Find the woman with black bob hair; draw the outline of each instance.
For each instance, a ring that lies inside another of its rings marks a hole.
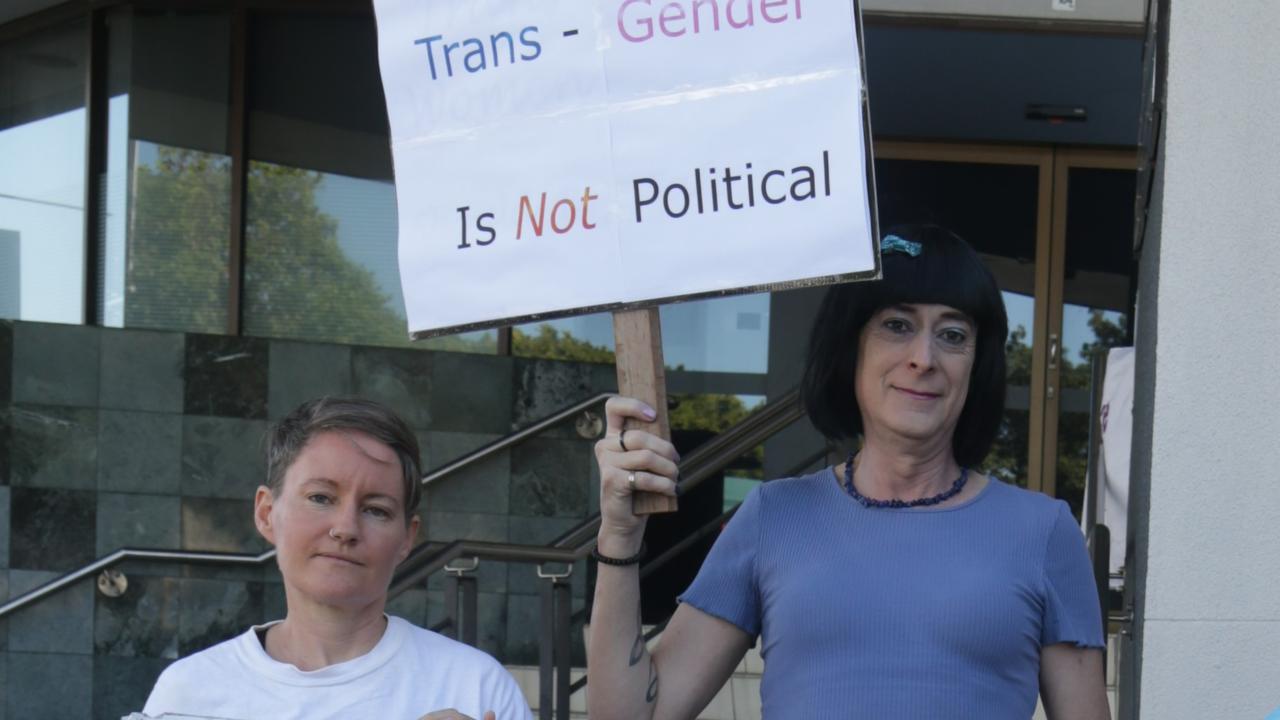
[[[975,353],[966,399],[952,440],[956,460],[961,466],[975,467],[985,458],[999,429],[1005,402],[1007,318],[1002,296],[995,281],[975,251],[955,234],[937,225],[917,224],[892,227],[886,238],[915,238],[921,249],[916,257],[899,249],[882,250],[882,279],[877,282],[854,282],[831,287],[815,319],[801,389],[806,410],[815,427],[831,440],[853,440],[862,435],[862,419],[853,385],[857,369],[859,333],[878,310],[900,304],[935,304],[951,307],[967,315],[977,327]]]
[[[1103,720],[1110,717],[1104,685],[1100,610],[1082,535],[1065,503],[1000,481],[979,471],[999,428],[1004,401],[1007,318],[998,286],[976,252],[959,237],[935,225],[892,227],[881,242],[883,280],[831,287],[815,320],[801,393],[813,424],[834,442],[861,441],[843,463],[804,476],[765,482],[751,492],[724,529],[651,654],[639,626],[639,560],[645,519],[630,512],[636,490],[675,494],[678,456],[670,443],[641,430],[625,429],[626,419],[652,420],[653,410],[632,398],[612,398],[607,405],[608,432],[595,448],[601,476],[601,524],[595,554],[599,567],[588,654],[591,718],[694,718],[712,700],[758,637],[765,666],[760,691],[764,719],[811,718],[1028,720],[1042,697],[1049,720]]]

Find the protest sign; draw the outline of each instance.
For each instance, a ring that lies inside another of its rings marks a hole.
[[[381,68],[390,124],[398,206],[400,267],[410,333],[418,337],[598,310],[627,308],[695,297],[833,282],[878,274],[857,10],[853,2],[832,0],[375,0]]]

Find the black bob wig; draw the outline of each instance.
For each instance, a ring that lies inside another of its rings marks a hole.
[[[938,225],[918,224],[892,227],[886,232],[920,244],[923,250],[917,258],[898,251],[882,254],[882,280],[850,283],[830,287],[814,321],[801,389],[804,404],[814,426],[831,440],[854,439],[862,434],[862,419],[855,392],[859,339],[864,326],[877,311],[897,304],[941,304],[964,312],[976,324],[976,347],[967,396],[952,439],[956,462],[965,467],[977,467],[985,458],[997,434],[1003,415],[1006,378],[1005,345],[1008,331],[1006,311],[998,284],[974,249],[956,235]]]

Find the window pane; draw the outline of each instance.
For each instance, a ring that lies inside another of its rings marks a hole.
[[[35,33],[0,45],[0,273],[0,317],[36,321],[78,323],[83,321],[85,124],[84,95],[86,35],[83,21]]]
[[[512,352],[515,356],[590,362],[613,363],[615,347],[612,314],[607,312],[576,316],[513,327]]]
[[[664,359],[667,366],[693,371],[746,373],[764,373],[768,372],[769,293],[719,298],[668,305],[661,308]]]
[[[219,333],[226,332],[227,318],[230,170],[230,157],[215,153],[138,141],[133,146],[133,213],[125,276],[123,319],[125,326]]]
[[[1078,518],[1081,514],[1087,471],[1091,402],[1092,362],[1109,348],[1128,344],[1128,309],[1133,272],[1132,235],[1136,172],[1128,170],[1073,168],[1068,172],[1068,187],[1063,318],[1059,381],[1061,390],[1057,439],[1056,495],[1068,501]]]
[[[664,362],[667,368],[706,372],[767,373],[768,360],[769,294],[765,293],[668,304],[660,307]],[[520,356],[613,363],[614,340],[612,313],[597,313],[518,326],[513,330],[513,353]]]
[[[110,39],[106,216],[100,233],[102,322],[107,325],[221,333],[227,329],[231,167],[226,145],[230,19],[223,13],[158,12],[122,9],[110,15]]]
[[[389,183],[260,162],[251,162],[248,189],[250,201],[246,231],[245,318],[247,334],[387,345],[406,344],[407,336],[397,270],[395,195]]]
[[[398,225],[385,106],[377,63],[376,31],[372,17],[307,15],[265,12],[253,14],[249,58],[254,74],[249,93],[249,174],[247,187],[244,316],[246,334],[325,341],[485,352],[496,351],[496,332],[485,331],[409,343],[398,266]]]

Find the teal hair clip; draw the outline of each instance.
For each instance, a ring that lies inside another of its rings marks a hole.
[[[912,257],[918,257],[922,251],[922,247],[920,243],[907,240],[896,235],[891,234],[883,237],[881,243],[880,248],[882,253],[895,252],[900,252],[908,255]]]

